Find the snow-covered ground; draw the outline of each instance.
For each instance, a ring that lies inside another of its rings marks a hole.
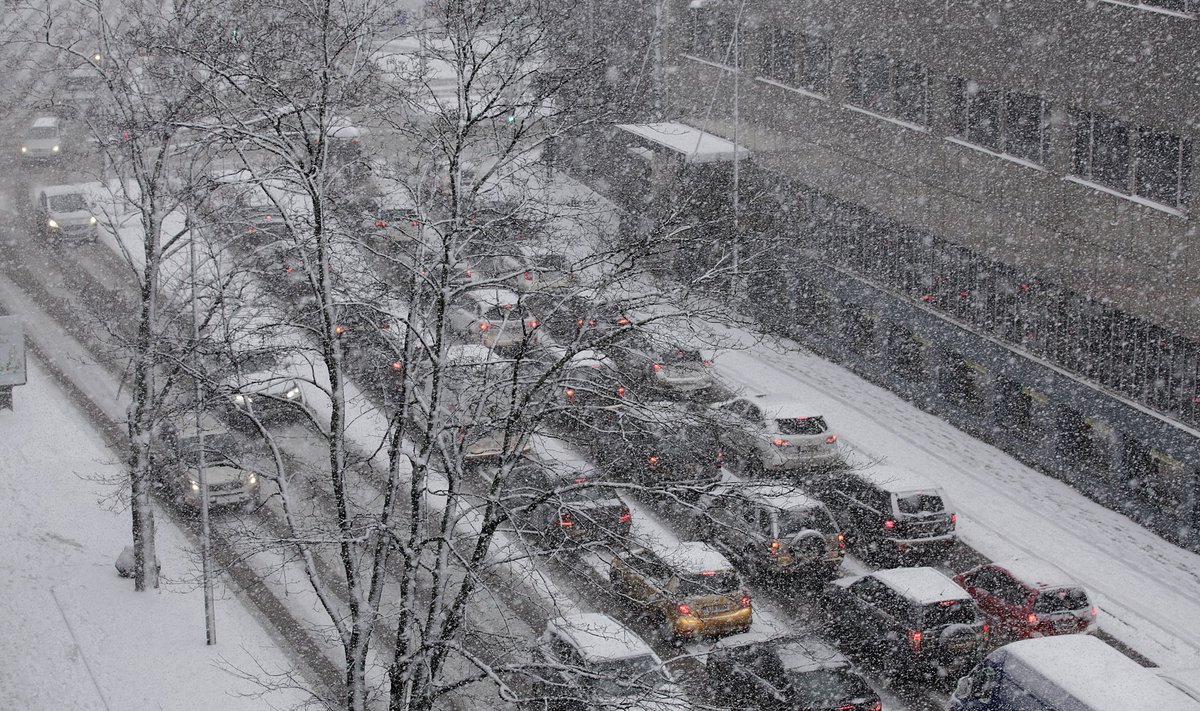
[[[1000,450],[978,440],[896,396],[819,357],[789,349],[774,349],[743,332],[725,331],[718,335],[745,344],[745,349],[722,352],[714,365],[727,383],[753,393],[787,394],[821,412],[845,442],[863,455],[916,471],[943,483],[959,513],[961,539],[992,560],[1036,556],[1057,565],[1085,584],[1099,603],[1102,629],[1159,665],[1167,667],[1200,667],[1200,556],[1172,545],[1124,516],[1103,507],[1067,485],[1026,466]]]
[[[203,594],[197,582],[199,563],[185,534],[158,516],[158,552],[164,580],[158,591],[134,593],[132,582],[117,575],[112,562],[130,540],[128,513],[113,499],[121,474],[121,464],[35,359],[29,359],[29,384],[14,389],[14,412],[0,412],[0,539],[6,542],[0,550],[0,595],[6,608],[0,618],[0,635],[10,653],[0,668],[0,709],[263,709],[295,707],[307,697],[295,688],[268,691],[242,674],[276,682],[293,667],[263,625],[219,582],[216,591],[217,646],[205,646]]]

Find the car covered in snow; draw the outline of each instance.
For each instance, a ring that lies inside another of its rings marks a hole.
[[[823,601],[830,630],[838,639],[887,664],[897,666],[899,675],[921,678],[928,677],[952,682],[981,659],[988,637],[989,626],[970,595],[946,575],[931,567],[910,567],[881,570],[865,575],[840,578],[826,585]]]
[[[489,348],[511,350],[540,343],[541,337],[538,320],[515,292],[503,289],[481,287],[464,290],[448,312],[448,319],[451,329],[468,343],[479,343]]]
[[[280,349],[265,348],[236,353],[225,374],[222,390],[237,413],[265,420],[274,419],[298,419],[304,417],[305,398],[296,364],[290,354]]]
[[[83,187],[71,185],[55,185],[41,188],[34,196],[35,221],[41,233],[48,239],[71,241],[89,240],[94,242],[98,237],[98,220],[96,211],[91,200]]]
[[[57,158],[65,152],[67,139],[62,120],[57,116],[40,116],[35,119],[23,137],[20,144],[20,154],[22,158],[30,160],[37,159]]]
[[[955,581],[972,595],[982,612],[988,617],[994,634],[1003,639],[1019,639],[1080,633],[1092,633],[1098,630],[1098,610],[1082,584],[1057,567],[1043,561],[1025,558],[986,564],[967,571],[955,577]]]
[[[750,395],[716,403],[711,406],[715,418],[719,418],[722,439],[730,456],[740,464],[742,470],[749,474],[767,471],[777,472],[839,466],[843,462],[837,435],[831,431],[823,416],[811,407],[786,397],[767,395]]]
[[[712,360],[697,349],[675,342],[662,340],[646,335],[632,334],[606,347],[605,351],[621,364],[622,369],[641,382],[657,390],[675,395],[687,395],[712,388],[717,382],[711,371]]]
[[[541,709],[637,709],[647,711],[684,711],[693,707],[666,666],[649,645],[630,629],[608,615],[597,613],[574,613],[550,620],[533,651],[533,697],[546,700]]]
[[[249,507],[258,503],[261,486],[260,476],[252,458],[234,435],[210,417],[202,417],[203,429],[198,429],[192,420],[178,426],[171,422],[162,425],[153,453],[153,470],[158,484],[164,494],[175,504],[191,509],[200,509],[202,498],[201,465],[208,494],[209,506],[214,508]]]

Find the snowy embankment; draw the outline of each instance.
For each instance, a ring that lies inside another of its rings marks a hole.
[[[882,460],[919,472],[943,484],[960,514],[960,533],[964,542],[994,561],[1018,557],[1038,557],[1054,564],[1086,584],[1101,608],[1100,624],[1103,630],[1163,667],[1194,667],[1200,664],[1200,598],[1195,592],[1200,581],[1200,556],[1170,544],[1129,519],[1098,504],[1062,482],[1027,467],[1010,456],[834,364],[808,353],[773,349],[748,333],[725,329],[718,334],[743,344],[744,349],[722,352],[715,365],[723,379],[750,392],[787,394],[823,413],[844,442],[871,459]]]
[[[216,594],[218,646],[205,646],[203,591],[198,587],[198,562],[185,534],[164,518],[158,518],[157,542],[164,578],[160,590],[135,594],[131,582],[117,576],[112,563],[129,539],[128,512],[112,498],[124,476],[123,467],[60,388],[55,387],[39,362],[30,358],[29,383],[14,390],[14,412],[0,412],[0,438],[7,444],[0,460],[0,535],[7,543],[0,551],[0,567],[7,571],[0,581],[6,612],[0,619],[0,630],[11,652],[0,674],[0,708],[134,709],[139,708],[205,709],[249,709],[293,707],[307,699],[304,691],[284,688],[269,691],[243,674],[274,684],[293,668],[277,641],[218,579]]]

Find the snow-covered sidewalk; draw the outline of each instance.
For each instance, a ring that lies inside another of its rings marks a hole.
[[[835,364],[809,354],[774,350],[742,332],[726,331],[721,334],[745,344],[747,349],[722,352],[715,365],[724,380],[749,392],[787,394],[821,412],[844,441],[863,454],[922,473],[944,484],[960,514],[960,532],[964,541],[994,561],[1015,557],[1041,557],[1068,572],[1089,587],[1099,603],[1101,628],[1162,667],[1198,667],[1200,661],[1200,556],[1172,545],[1124,516],[1105,508],[1065,484],[1024,465],[1002,451],[978,440]]]
[[[160,590],[136,594],[131,581],[118,577],[112,563],[130,538],[128,513],[112,498],[121,476],[121,464],[38,362],[29,359],[29,384],[14,390],[14,412],[0,412],[0,539],[6,542],[0,550],[0,594],[6,607],[0,618],[0,635],[10,652],[0,670],[0,709],[255,709],[292,708],[303,702],[307,695],[296,689],[268,690],[241,674],[280,684],[293,667],[263,625],[219,582],[216,591],[217,646],[205,646],[203,594],[198,585],[198,561],[184,533],[159,516],[158,553],[164,578]]]

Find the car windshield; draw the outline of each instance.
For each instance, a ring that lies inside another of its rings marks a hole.
[[[409,208],[387,208],[377,211],[377,220],[385,223],[394,225],[407,224],[411,221],[416,219],[417,215],[416,211]]]
[[[972,600],[963,600],[945,601],[932,604],[924,607],[923,623],[925,628],[930,629],[952,624],[972,624],[976,622],[977,616],[977,610]]]
[[[814,416],[810,417],[804,417],[780,419],[776,419],[776,425],[780,433],[790,435],[818,435],[827,431],[827,426],[823,418],[819,416]]]
[[[793,509],[780,510],[777,514],[778,526],[778,537],[784,538],[808,530],[816,530],[826,534],[833,534],[837,532],[831,517],[825,510],[817,508],[807,509],[797,508]]]
[[[236,443],[232,436],[226,432],[204,434],[203,443],[203,452],[207,464],[212,464],[227,461],[236,453]],[[190,466],[198,466],[201,452],[201,443],[199,438],[194,436],[180,440],[178,455],[183,463]]]
[[[253,373],[273,371],[277,368],[279,361],[277,354],[271,351],[253,351],[242,355],[239,359],[239,366],[242,373]]]
[[[725,570],[680,575],[679,579],[678,594],[684,597],[711,595],[734,595],[741,591],[742,587],[739,577],[735,571]]]
[[[1064,588],[1051,591],[1044,591],[1036,598],[1033,612],[1047,614],[1082,610],[1089,607],[1089,602],[1086,592],[1079,588]]]
[[[945,512],[945,505],[941,496],[937,493],[917,492],[896,494],[896,501],[897,509],[900,514],[913,515],[920,515],[941,513]]]
[[[85,210],[87,209],[87,203],[82,194],[78,193],[67,193],[63,194],[52,195],[48,197],[49,209],[53,212],[71,212]]]
[[[871,697],[873,693],[861,677],[846,669],[817,669],[810,671],[791,671],[787,673],[788,682],[792,693],[792,702],[798,708],[833,708],[841,704]]]
[[[57,131],[55,128],[48,126],[39,126],[37,127],[33,127],[29,130],[28,137],[31,139],[40,139],[53,138],[57,136]]]
[[[647,655],[616,660],[611,660],[594,663],[591,668],[596,677],[590,679],[591,684],[603,694],[618,695],[629,695],[638,691],[662,687],[670,681],[663,672],[661,665],[652,657]]]

